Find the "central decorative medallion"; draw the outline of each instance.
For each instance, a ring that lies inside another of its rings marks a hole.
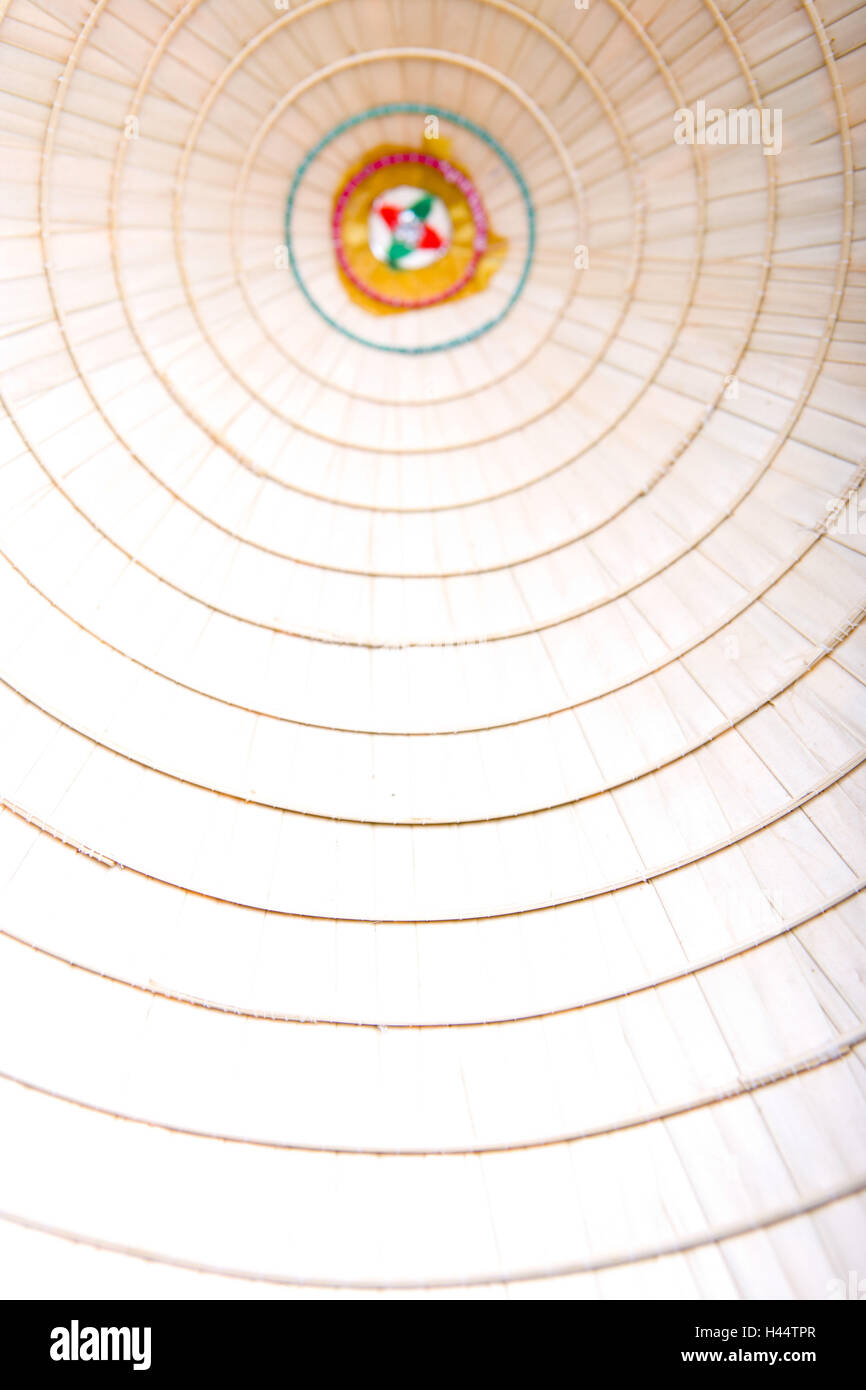
[[[433,264],[449,251],[453,236],[453,228],[447,206],[440,197],[414,185],[400,185],[375,197],[368,220],[368,243],[376,259],[397,269],[422,269]]]
[[[482,201],[469,175],[450,158],[449,142],[437,139],[426,141],[423,151],[384,145],[372,151],[348,173],[337,194],[333,208],[332,237],[340,275],[351,299],[369,311],[378,314],[426,308],[484,288],[505,257],[507,243],[492,233]]]

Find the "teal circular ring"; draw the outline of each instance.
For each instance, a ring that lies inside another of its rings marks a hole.
[[[489,331],[506,317],[522,293],[530,271],[535,251],[536,227],[534,206],[524,178],[517,164],[488,132],[470,120],[444,108],[415,102],[396,102],[372,107],[340,123],[319,140],[307,154],[294,174],[287,202],[285,220],[285,240],[291,268],[298,287],[314,311],[332,327],[354,343],[376,350],[407,355],[419,355],[443,351],[465,345]],[[302,277],[294,252],[291,235],[291,224],[298,188],[308,168],[325,148],[347,130],[379,116],[412,113],[438,116],[469,131],[489,146],[510,172],[520,192],[527,218],[527,252],[518,282],[504,307],[492,318],[465,334],[431,345],[404,346],[380,343],[357,334],[345,327],[324,310],[311,294]]]

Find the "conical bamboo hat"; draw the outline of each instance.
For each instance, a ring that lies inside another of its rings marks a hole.
[[[864,611],[863,265],[855,202],[863,100],[863,10],[840,4],[506,0],[3,0],[0,481],[0,1108],[4,1279],[15,1292],[228,1297],[245,1291],[385,1296],[401,1289],[494,1297],[819,1298],[866,1259]]]

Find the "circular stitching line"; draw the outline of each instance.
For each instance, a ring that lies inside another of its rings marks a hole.
[[[393,102],[371,107],[339,123],[324,135],[305,156],[294,175],[287,200],[285,219],[285,241],[291,269],[298,287],[312,309],[331,327],[358,345],[395,354],[418,356],[449,350],[468,344],[485,334],[504,320],[522,294],[534,260],[536,234],[535,211],[528,187],[516,162],[483,127],[447,108],[415,102]],[[519,280],[507,303],[497,314],[475,329],[435,344],[415,345],[385,344],[366,338],[341,324],[322,307],[307,288],[300,271],[292,243],[291,226],[298,189],[308,169],[323,150],[341,135],[370,120],[394,114],[417,114],[438,116],[472,133],[492,150],[508,170],[518,187],[527,216],[527,250]]]

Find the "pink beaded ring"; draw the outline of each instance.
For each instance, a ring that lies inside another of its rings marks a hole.
[[[332,222],[332,237],[338,262],[347,279],[366,296],[386,306],[401,309],[428,307],[449,300],[469,284],[488,245],[488,223],[480,197],[470,179],[461,171],[447,161],[419,152],[407,151],[380,156],[363,167],[344,186],[335,205]],[[474,231],[471,260],[463,275],[448,289],[423,299],[412,299],[382,294],[363,281],[351,264],[343,242],[342,227],[348,201],[357,188],[373,175],[384,169],[406,164],[420,165],[434,169],[463,194],[471,213]]]

